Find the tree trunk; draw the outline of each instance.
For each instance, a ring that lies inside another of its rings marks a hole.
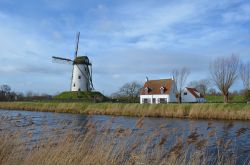
[[[182,102],[182,98],[180,93],[179,98],[179,102],[181,105]]]
[[[228,103],[229,98],[229,94],[227,93],[228,94],[223,94],[224,96],[224,103]]]

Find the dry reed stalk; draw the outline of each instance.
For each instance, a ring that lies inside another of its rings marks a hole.
[[[236,135],[238,138],[247,131],[249,130],[249,128],[245,128],[243,127],[241,128],[236,131]]]
[[[144,117],[141,117],[141,118],[137,120],[136,124],[136,128],[139,128],[137,129],[142,128],[143,124]]]
[[[207,144],[209,139],[199,139],[200,136],[195,128],[191,130],[195,130],[187,137],[187,140],[182,138],[177,129],[168,129],[163,127],[155,130],[151,134],[143,133],[146,131],[142,129],[137,130],[140,132],[133,132],[130,128],[117,127],[115,130],[111,129],[113,127],[112,122],[107,121],[107,128],[98,129],[99,122],[93,122],[89,121],[86,125],[86,131],[79,133],[72,131],[66,133],[66,135],[59,137],[55,141],[54,137],[50,139],[44,138],[37,142],[36,145],[30,148],[18,141],[21,140],[21,136],[24,135],[29,136],[30,131],[23,132],[19,135],[10,133],[5,130],[0,130],[0,164],[22,164],[47,164],[51,165],[58,164],[105,164],[103,165],[110,164],[160,164],[210,164],[212,159],[207,155]],[[237,158],[229,152],[234,141],[228,141],[224,143],[222,139],[218,137],[216,137],[217,143],[215,144],[218,148],[218,154],[213,156],[216,158],[212,164],[224,163],[235,164]],[[240,135],[246,132],[245,129],[238,129],[235,133]],[[166,145],[170,142],[173,144],[170,149]],[[12,122],[6,117],[1,117],[5,119],[5,122]],[[177,141],[173,141],[173,143],[169,137],[177,138]],[[216,133],[215,128],[209,132],[215,131],[213,136],[216,136]],[[103,137],[102,130],[107,131]],[[2,126],[3,121],[0,121],[0,126]],[[33,125],[27,125],[28,129]],[[56,134],[58,130],[50,130],[55,132]],[[193,122],[190,127],[194,128]],[[231,128],[231,124],[226,126]],[[48,129],[45,125],[43,129]],[[184,140],[188,141],[185,144]]]
[[[179,156],[181,154],[183,147],[183,140],[180,136],[177,140],[177,143],[170,149],[169,154],[173,154]]]
[[[216,132],[215,130],[212,130],[208,132],[208,136],[211,137],[215,136]]]
[[[206,139],[202,139],[198,141],[195,145],[196,149],[198,150],[202,150],[207,146],[208,142],[208,140]]]
[[[199,136],[199,134],[195,131],[193,132],[191,132],[189,136],[188,136],[186,141],[187,141],[188,144],[194,143],[198,140]]]

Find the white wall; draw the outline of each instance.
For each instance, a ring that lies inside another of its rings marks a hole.
[[[191,102],[197,102],[197,100],[195,96],[194,96],[185,88],[183,92],[182,93],[182,101],[183,103],[188,102],[186,103]],[[186,91],[187,95],[184,95],[184,94]]]
[[[88,91],[89,89],[89,83],[88,79],[89,79],[87,72],[87,69],[84,69],[88,67],[86,66],[88,65],[80,64],[75,65],[77,64],[73,65],[73,72],[72,76],[73,74],[71,85],[71,91],[79,91],[80,88],[80,91]],[[80,79],[78,78],[80,75]]]
[[[149,99],[149,102],[147,103],[153,104],[153,100],[154,98],[156,102],[155,103],[155,104],[159,104],[160,103],[160,99],[165,99],[165,102],[169,103],[173,102],[177,102],[176,99],[170,97],[172,96],[164,94],[160,94],[158,95],[140,95],[140,103],[143,104],[143,100],[145,99]]]
[[[149,99],[149,102],[147,103],[153,104],[153,98],[155,98],[156,104],[160,103],[160,99],[165,99],[166,102],[169,102],[169,95],[165,95],[167,94],[163,95],[140,95],[140,103],[143,104],[143,100],[145,99]]]

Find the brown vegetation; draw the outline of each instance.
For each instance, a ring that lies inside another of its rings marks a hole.
[[[218,103],[200,104],[162,104],[154,105],[146,104],[142,105],[138,104],[104,103],[96,103],[98,104],[90,103],[73,103],[43,102],[0,102],[0,109],[26,110],[33,111],[54,112],[75,113],[79,113],[91,115],[121,115],[125,116],[148,117],[172,117],[181,118],[204,119],[215,119],[238,120],[250,120],[250,104],[239,103],[233,104],[222,104]]]
[[[77,133],[69,132],[64,136],[55,140],[54,138],[49,139],[41,138],[41,140],[32,145],[23,144],[23,139],[26,134],[31,140],[33,135],[26,132],[11,132],[7,130],[0,130],[0,164],[4,165],[7,164],[18,165],[23,164],[27,165],[40,164],[46,164],[50,165],[59,164],[94,164],[98,165],[127,164],[184,164],[236,164],[237,158],[236,153],[233,140],[223,141],[223,139],[219,139],[211,144],[209,144],[209,139],[202,137],[195,131],[190,133],[186,139],[176,133],[176,129],[166,129],[166,127],[162,127],[155,130],[150,134],[145,134],[145,130],[134,132],[129,128],[123,128],[119,126],[115,129],[111,130],[109,124],[113,121],[109,121],[102,130],[97,130],[95,123],[90,122],[86,124],[86,131]],[[218,152],[208,152],[208,147],[213,145],[217,146],[214,150]],[[240,138],[241,134],[240,133],[244,134],[243,129],[239,129],[235,134]],[[142,118],[136,123],[142,123]],[[170,136],[174,138],[175,140],[171,140]],[[247,163],[248,159],[242,161]],[[216,131],[216,127],[211,130]],[[165,145],[170,142],[172,143],[169,145]]]

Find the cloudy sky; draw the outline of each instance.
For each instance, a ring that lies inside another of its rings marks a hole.
[[[171,71],[175,68],[179,68],[183,66],[190,68],[191,72],[189,80],[197,80],[208,77],[209,73],[208,68],[210,62],[217,57],[229,56],[233,53],[239,55],[242,61],[250,61],[250,0],[199,0],[195,1],[157,0],[143,0],[139,1],[131,0],[105,0],[101,1],[91,0],[16,0],[0,0],[0,84],[9,84],[13,90],[21,92],[34,91],[33,92],[54,94],[61,91],[69,90],[72,66],[52,63],[51,56],[59,56],[67,58],[73,58],[76,32],[81,31],[79,55],[87,54],[93,64],[93,79],[95,89],[108,95],[116,90],[124,83],[135,80],[143,83],[147,75],[151,79],[166,78],[171,77]]]

